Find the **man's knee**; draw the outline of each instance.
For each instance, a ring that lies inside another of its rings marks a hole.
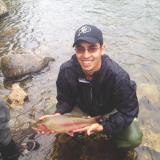
[[[117,147],[120,148],[134,148],[138,146],[142,143],[142,140],[143,134],[138,125],[137,119],[135,119],[132,123],[126,130],[121,132],[120,134],[116,136],[114,141],[115,141]]]
[[[128,148],[134,148],[138,146],[142,143],[142,139],[143,135],[141,131],[140,130],[137,132],[131,133],[127,140],[128,140],[128,144],[129,144]]]

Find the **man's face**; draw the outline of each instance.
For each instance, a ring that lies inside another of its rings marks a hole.
[[[82,42],[75,46],[76,52],[76,56],[79,63],[82,69],[86,75],[88,75],[92,76],[94,72],[98,71],[100,69],[101,65],[101,60],[102,62],[101,58],[104,53],[104,47],[99,44],[100,43],[92,44],[86,42]]]

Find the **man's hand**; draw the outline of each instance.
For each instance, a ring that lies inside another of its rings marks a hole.
[[[80,132],[81,133],[82,132],[86,132],[88,136],[94,133],[103,131],[103,126],[102,125],[98,123],[95,123],[89,126],[84,127],[84,128],[73,130],[73,133]]]
[[[38,133],[43,134],[49,135],[52,134],[56,134],[56,132],[48,129],[45,125],[40,125],[36,130]],[[62,115],[60,113],[56,113],[52,115],[45,115],[39,118],[39,120],[42,120],[49,117],[57,116]]]

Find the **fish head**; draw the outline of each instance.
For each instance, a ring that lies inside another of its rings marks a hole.
[[[44,124],[46,120],[47,119],[40,119],[37,121],[32,123],[31,127],[34,129],[36,129],[43,125],[44,125]]]

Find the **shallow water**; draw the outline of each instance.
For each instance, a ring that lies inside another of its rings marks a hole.
[[[160,112],[160,43],[160,0],[150,0],[132,0],[134,1],[126,0],[112,0],[108,1],[104,0],[94,0],[82,1],[78,0],[74,1],[60,0],[5,0],[10,11],[10,15],[7,17],[2,19],[0,23],[0,55],[23,53],[32,53],[41,54],[54,57],[56,61],[50,64],[50,69],[43,73],[34,76],[23,84],[29,96],[29,101],[25,103],[24,109],[13,111],[11,124],[14,124],[15,115],[19,115],[17,125],[31,118],[36,118],[45,113],[46,113],[46,108],[56,103],[56,92],[55,83],[60,64],[69,58],[74,52],[72,45],[75,30],[83,24],[94,24],[103,30],[106,47],[106,53],[125,68],[133,79],[137,82],[137,90],[140,106],[140,123],[144,133],[144,141],[140,150],[141,157],[145,157],[147,152],[150,155],[147,160],[151,159],[158,160],[159,154],[154,154],[160,152],[160,141],[158,141],[160,134],[159,124],[160,120],[159,116]],[[5,98],[10,92],[10,87],[5,88],[3,82],[3,75],[0,78],[0,96],[5,99]]]

